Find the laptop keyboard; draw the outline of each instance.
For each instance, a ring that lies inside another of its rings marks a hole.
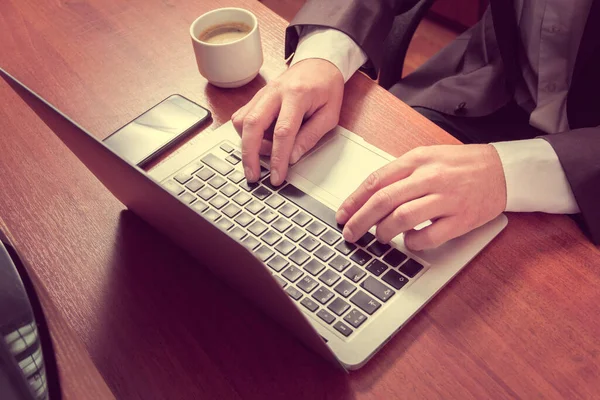
[[[164,187],[197,212],[214,223],[254,253],[270,270],[277,282],[293,300],[343,337],[349,337],[367,321],[375,316],[381,307],[423,271],[423,265],[389,245],[378,242],[371,233],[367,233],[355,243],[344,242],[341,233],[343,228],[336,223],[334,211],[292,184],[285,182],[277,188],[271,185],[268,170],[261,166],[260,182],[248,184],[241,169],[241,153],[228,143],[224,142],[205,155],[193,161],[162,183]]]

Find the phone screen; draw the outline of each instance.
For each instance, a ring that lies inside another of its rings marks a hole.
[[[106,138],[103,142],[121,157],[136,165],[141,165],[146,163],[181,138],[193,128],[205,120],[210,115],[209,111],[193,102],[179,95],[173,95],[161,102]]]

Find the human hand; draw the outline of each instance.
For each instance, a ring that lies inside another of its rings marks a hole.
[[[338,68],[329,62],[321,59],[306,59],[292,66],[275,80],[270,82],[264,87],[244,106],[232,115],[233,125],[242,138],[242,158],[246,179],[252,182],[258,179],[260,170],[259,155],[270,155],[271,167],[271,184],[280,185],[287,175],[288,165],[296,163],[302,155],[312,148],[324,134],[335,127],[338,122],[343,95],[344,79]],[[276,119],[272,142],[264,137],[265,132]]]
[[[343,202],[336,215],[337,222],[345,225],[343,232],[345,240],[355,242],[373,226],[377,225],[376,236],[382,243],[387,243],[400,233],[405,233],[404,240],[407,247],[415,251],[437,247],[449,240],[464,234],[497,217],[506,208],[506,186],[503,168],[499,157],[492,145],[474,145],[434,146],[416,148],[371,174],[351,196]],[[433,221],[431,225],[419,230],[412,229],[427,220]]]

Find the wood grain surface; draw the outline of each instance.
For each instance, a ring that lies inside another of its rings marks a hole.
[[[509,227],[362,369],[350,374],[341,373],[304,348],[299,342],[212,276],[160,234],[123,208],[64,146],[17,92],[0,78],[0,213],[22,255],[28,260],[55,319],[53,330],[73,330],[83,345],[71,349],[68,341],[61,341],[65,354],[85,350],[117,399],[283,399],[494,398],[592,398],[598,395],[600,383],[599,356],[600,252],[588,242],[568,217],[537,214],[509,215]],[[256,0],[3,0],[0,5],[0,65],[35,89],[101,139],[171,93],[180,93],[210,108],[215,118],[207,131],[221,125],[263,85],[283,71],[283,20]],[[224,90],[208,86],[197,71],[188,32],[191,21],[207,10],[232,4],[253,10],[260,22],[265,60],[260,77],[242,89]],[[348,82],[340,124],[396,156],[420,145],[458,142],[363,76],[357,75]],[[78,378],[64,373],[65,380]]]

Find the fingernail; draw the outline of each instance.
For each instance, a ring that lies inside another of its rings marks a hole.
[[[344,226],[343,233],[342,231],[345,240],[351,242],[355,241],[354,240],[353,234],[351,230],[346,226],[345,228]]]
[[[344,224],[347,220],[347,212],[343,209],[339,209],[336,214],[336,221],[341,224]]]
[[[244,172],[245,172],[245,176],[248,181],[253,181],[254,179],[254,177],[252,171],[250,167],[245,167]]]
[[[276,186],[280,184],[279,179],[279,174],[277,170],[272,170],[271,173],[271,183]]]
[[[298,149],[294,149],[290,158],[290,163],[293,164],[297,163],[301,157],[302,155]]]

